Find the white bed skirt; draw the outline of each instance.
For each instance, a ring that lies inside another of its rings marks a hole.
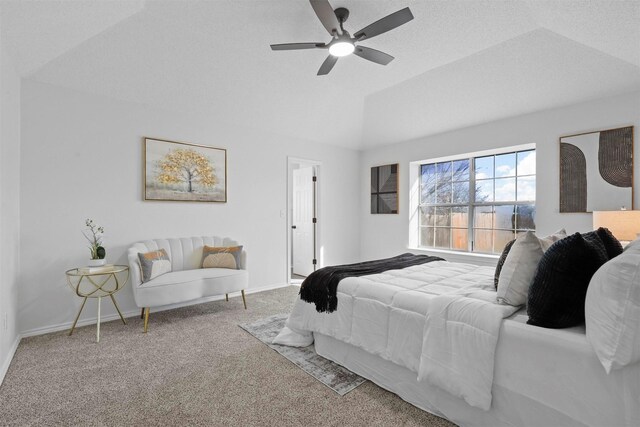
[[[337,363],[366,378],[383,388],[396,394],[406,401],[419,408],[449,420],[461,426],[572,426],[599,425],[616,426],[631,425],[625,415],[620,413],[607,418],[606,422],[592,418],[586,423],[557,410],[550,406],[494,382],[492,408],[487,412],[469,405],[463,400],[455,397],[425,382],[418,382],[416,373],[351,345],[322,334],[314,333],[316,350],[318,354]],[[605,406],[599,416],[604,412],[611,416],[610,409]],[[587,412],[595,411],[600,412],[597,408],[591,407]],[[594,387],[598,387],[598,382],[594,381]]]

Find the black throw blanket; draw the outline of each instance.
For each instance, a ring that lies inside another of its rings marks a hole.
[[[379,273],[390,270],[399,269],[430,262],[443,260],[442,258],[424,255],[415,255],[410,253],[406,253],[395,257],[365,262],[346,265],[325,267],[318,270],[309,275],[302,283],[300,291],[300,296],[302,300],[310,303],[314,303],[318,312],[334,312],[337,308],[337,286],[341,279],[348,277],[355,277]]]

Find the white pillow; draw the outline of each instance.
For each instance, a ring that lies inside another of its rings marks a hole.
[[[556,241],[566,237],[566,231],[562,229],[551,235],[538,239],[532,231],[527,232],[516,240],[506,258],[499,276],[497,292],[497,301],[502,304],[506,304],[514,306],[520,306],[526,303],[529,287],[534,278],[537,266],[545,251]]]
[[[634,247],[640,247],[640,238],[639,238],[635,240],[634,240],[627,244],[623,250],[624,251]]]
[[[586,336],[607,373],[614,369],[618,369],[640,361],[640,244],[634,242],[625,248],[624,252],[606,263],[595,273],[590,282],[587,292],[585,306]]]

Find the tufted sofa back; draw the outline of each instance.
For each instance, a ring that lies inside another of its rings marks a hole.
[[[147,240],[133,244],[129,249],[128,256],[131,277],[133,285],[138,285],[142,282],[140,272],[138,253],[144,253],[156,250],[163,249],[166,251],[170,259],[172,267],[172,271],[177,271],[197,269],[201,267],[203,249],[204,245],[220,247],[221,246],[235,246],[239,244],[235,240],[225,237],[211,236],[213,237],[198,237],[161,239]],[[241,256],[241,269],[246,269],[246,253],[243,249]]]

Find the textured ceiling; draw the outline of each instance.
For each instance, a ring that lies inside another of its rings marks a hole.
[[[1,2],[2,32],[23,76],[42,82],[176,111],[211,114],[212,119],[357,149],[390,143],[500,118],[640,89],[640,1],[408,1],[332,1],[333,7],[348,7],[352,13],[345,26],[351,33],[392,12],[409,5],[416,19],[403,26],[361,44],[395,55],[396,59],[385,67],[354,57],[341,58],[329,76],[317,77],[315,73],[327,54],[322,50],[271,52],[269,43],[316,41],[327,42],[329,38],[307,1],[103,1],[88,1]]]
[[[525,34],[457,62],[440,67],[367,97],[365,103],[363,139],[371,146],[398,142],[459,128],[461,123],[467,126],[491,121],[497,118],[514,116],[640,89],[640,69],[630,63],[615,59],[608,55],[547,30],[539,29]],[[383,123],[394,123],[390,129]]]
[[[0,5],[2,34],[6,37],[7,43],[14,54],[19,73],[27,76],[52,60],[124,19],[142,10],[145,0],[78,1],[49,0],[45,1],[11,1],[1,0]]]

